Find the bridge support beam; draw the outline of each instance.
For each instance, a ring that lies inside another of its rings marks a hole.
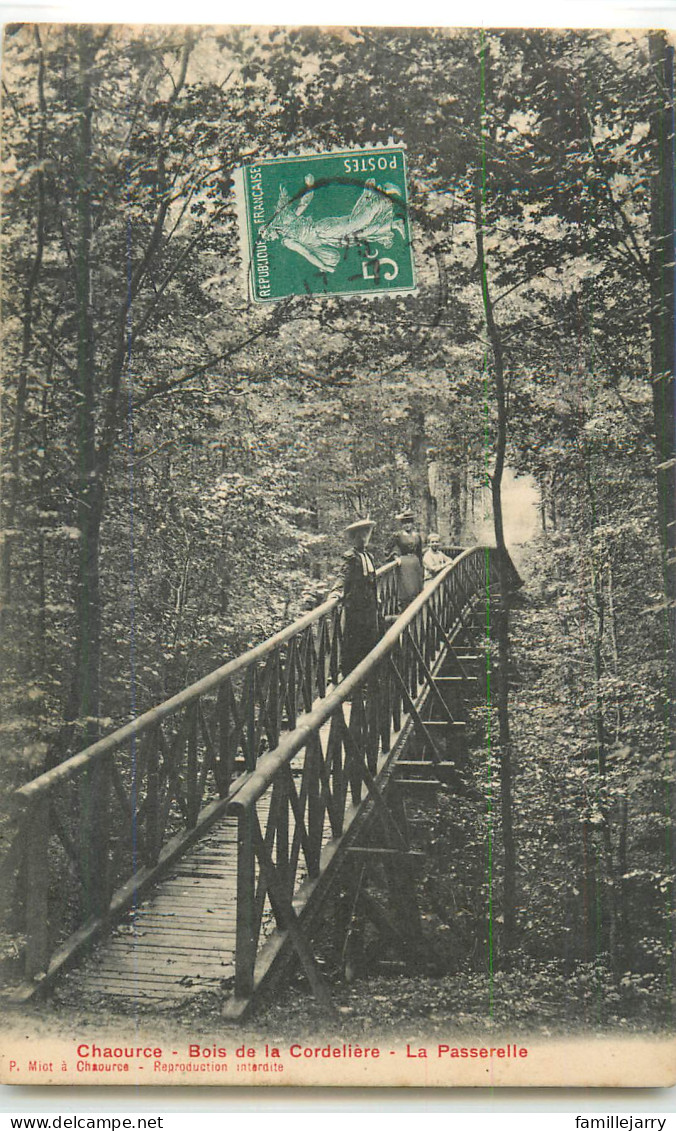
[[[425,854],[411,850],[404,802],[401,789],[396,781],[391,781],[384,799],[403,844],[392,847],[391,822],[378,821],[380,837],[368,837],[368,843],[350,846],[345,869],[343,907],[349,907],[349,917],[343,921],[344,941],[342,948],[342,966],[348,981],[352,980],[350,975],[361,966],[364,960],[363,930],[366,918],[375,927],[384,947],[395,946],[407,964],[416,966],[424,953],[424,941],[414,870],[416,865],[425,859]],[[387,888],[389,908],[368,887],[369,879],[376,881],[380,889]],[[386,844],[375,843],[374,839],[385,840]]]

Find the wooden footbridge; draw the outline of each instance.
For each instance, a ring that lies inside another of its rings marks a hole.
[[[411,951],[419,945],[420,929],[403,795],[409,790],[433,796],[436,788],[454,788],[461,781],[454,758],[465,698],[475,689],[482,670],[476,645],[486,634],[492,552],[481,548],[462,551],[397,618],[395,564],[378,570],[379,598],[390,627],[376,647],[348,677],[340,682],[341,614],[337,599],[331,599],[277,635],[24,786],[15,795],[16,834],[0,867],[10,923],[25,937],[24,972],[9,996],[24,1001],[58,981],[78,995],[115,996],[160,1004],[207,991],[224,995],[226,1016],[240,1017],[295,955],[319,999],[331,1003],[311,941],[328,900],[339,890],[349,923],[358,901],[377,928]],[[365,876],[369,867],[379,868],[389,891],[389,907],[368,894]]]

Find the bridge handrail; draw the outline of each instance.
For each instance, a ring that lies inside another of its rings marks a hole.
[[[466,551],[444,568],[415,598],[361,663],[278,741],[276,748],[262,755],[226,808],[237,820],[237,870],[233,997],[227,1006],[227,1016],[239,1017],[256,991],[271,977],[275,962],[292,945],[316,994],[324,993],[318,969],[308,957],[314,915],[368,815],[369,805],[377,818],[377,837],[397,909],[397,924],[405,940],[415,891],[405,857],[409,846],[403,823],[396,820],[383,792],[393,778],[397,761],[410,750],[447,769],[454,766],[452,735],[466,723],[457,717],[457,699],[437,678],[447,663],[460,680],[468,678],[464,665],[473,655],[461,655],[458,646],[467,638],[476,598],[489,595],[491,549],[481,546]],[[277,927],[272,935],[264,912],[268,905]],[[389,793],[394,810],[403,803],[397,789]],[[408,942],[417,946],[412,930]]]
[[[269,656],[275,649],[282,646],[330,613],[339,604],[339,598],[333,596],[263,642],[223,665],[160,704],[144,713],[53,768],[43,773],[15,791],[14,797],[19,804],[27,805],[43,794],[72,778],[120,746],[137,737],[154,725],[219,687],[222,683]],[[393,560],[378,568],[376,574],[378,581],[395,570],[398,564]]]
[[[311,735],[319,730],[329,719],[338,707],[348,699],[359,685],[363,683],[386,655],[390,653],[421,610],[428,602],[433,592],[441,586],[450,572],[459,569],[464,562],[477,554],[477,548],[469,548],[443,568],[436,576],[408,606],[405,611],[387,631],[376,646],[334,690],[319,703],[315,709],[304,717],[302,725],[285,735],[275,750],[263,755],[233,800],[230,807],[233,812],[239,812],[253,805],[269,787],[281,766],[290,761],[307,742]]]

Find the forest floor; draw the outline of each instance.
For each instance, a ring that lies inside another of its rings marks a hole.
[[[628,991],[618,994],[616,985],[589,965],[566,975],[560,963],[521,963],[517,970],[488,973],[461,969],[451,974],[365,973],[349,985],[343,980],[330,980],[330,990],[335,1012],[333,1016],[315,1002],[307,985],[300,975],[257,1010],[254,1018],[233,1028],[238,1039],[283,1044],[296,1040],[331,1039],[358,1042],[376,1038],[397,1044],[421,1040],[431,1043],[448,1037],[450,1029],[455,1041],[481,1035],[500,1041],[608,1033],[619,1036],[640,1032],[674,1032],[666,1017],[657,1016],[653,1003]],[[104,1017],[106,1034],[126,1033],[131,1022],[138,1033],[149,1030],[158,1041],[183,1033],[185,1037],[229,1030],[222,1017],[223,1000],[213,994],[168,1004],[163,1008],[130,999],[114,1011],[108,999],[90,1000],[76,1007],[59,1002],[58,993],[45,1002],[21,1010],[21,1025],[33,1039],[53,1032],[82,1040],[92,1033],[100,1036]]]

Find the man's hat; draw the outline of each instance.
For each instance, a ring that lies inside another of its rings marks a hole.
[[[410,510],[405,510],[396,517],[399,522],[411,521],[415,521],[415,517],[414,513]]]
[[[355,521],[346,527],[346,532],[351,532],[370,529],[374,528],[376,524],[368,518],[361,518]]]

